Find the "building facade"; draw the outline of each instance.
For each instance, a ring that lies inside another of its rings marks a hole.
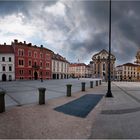
[[[67,79],[69,76],[69,70],[68,72],[69,67],[69,63],[65,58],[58,54],[53,53],[52,58],[52,78],[55,79]]]
[[[14,50],[12,46],[10,45],[3,44],[5,45],[0,45],[0,81],[10,81],[15,80],[15,64],[14,60],[15,62],[14,55]]]
[[[95,54],[95,56],[94,54],[92,58],[93,62],[93,77],[97,78],[101,78],[106,81],[107,81],[108,77],[108,59],[109,53],[105,50],[104,49],[98,53]],[[115,77],[115,63],[116,59],[114,55],[112,53],[111,56],[111,62],[110,66],[111,70],[111,79],[114,79]]]
[[[140,50],[139,50],[136,55],[136,61],[133,63],[140,64]]]
[[[116,79],[119,81],[140,81],[140,65],[135,64],[131,63],[125,63],[125,64],[117,66],[116,69]]]
[[[91,75],[91,73],[89,65],[87,65],[83,63],[71,63],[69,66],[69,71],[70,77],[77,78],[84,78],[92,76]]]
[[[26,44],[25,40],[24,43],[20,42],[17,41],[19,40],[14,40],[14,42],[12,42],[12,47],[14,48],[15,58],[15,76],[17,80],[20,79],[28,80],[30,79],[34,80],[33,79],[37,80],[38,79],[51,79],[52,73],[51,74],[52,64],[52,51],[51,51],[48,49],[43,47],[43,45],[42,45],[39,47],[35,45],[33,46],[31,43],[27,44]]]

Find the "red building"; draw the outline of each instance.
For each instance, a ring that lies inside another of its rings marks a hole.
[[[14,40],[14,42],[12,42],[12,45],[14,49],[15,53],[15,78],[18,79],[27,79],[25,80],[32,79],[36,79],[34,80],[41,79],[50,79],[52,78],[51,74],[52,75],[51,69],[52,65],[52,51],[48,49],[43,47],[43,45],[42,45],[39,47],[35,45],[33,46],[31,43],[27,44],[26,44],[25,40],[24,43],[20,42],[17,41],[19,40]]]

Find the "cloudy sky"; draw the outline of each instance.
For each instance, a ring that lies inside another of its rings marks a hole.
[[[42,44],[56,53],[58,53],[67,58],[71,62],[77,62],[79,58],[79,61],[88,64],[91,59],[92,55],[101,50],[104,49],[108,50],[108,27],[109,3],[108,1],[80,0],[56,0],[34,1],[36,0],[28,1],[29,0],[23,1],[0,1],[0,43],[2,44],[5,42],[9,44],[15,39],[22,41],[30,42],[37,46]],[[117,57],[116,65],[121,64],[127,62],[134,62],[136,53],[140,47],[140,1],[128,0],[120,1],[116,1],[112,0],[112,53]]]

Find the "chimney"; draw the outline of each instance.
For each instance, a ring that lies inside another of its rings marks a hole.
[[[6,43],[3,44],[6,45]]]
[[[18,43],[18,40],[16,39],[15,38],[14,43]]]
[[[32,46],[32,43],[29,43],[28,46]]]
[[[24,41],[24,44],[26,44],[26,41]]]
[[[43,45],[41,45],[41,48],[43,48]]]

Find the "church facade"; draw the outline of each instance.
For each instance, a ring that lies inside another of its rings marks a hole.
[[[104,49],[102,50],[98,53],[94,54],[96,55],[93,55],[92,59],[93,63],[93,77],[97,78],[101,78],[106,81],[107,81],[108,77],[108,59],[109,53]],[[114,55],[112,53],[111,55],[111,79],[113,80],[115,77],[115,63],[116,59]]]

